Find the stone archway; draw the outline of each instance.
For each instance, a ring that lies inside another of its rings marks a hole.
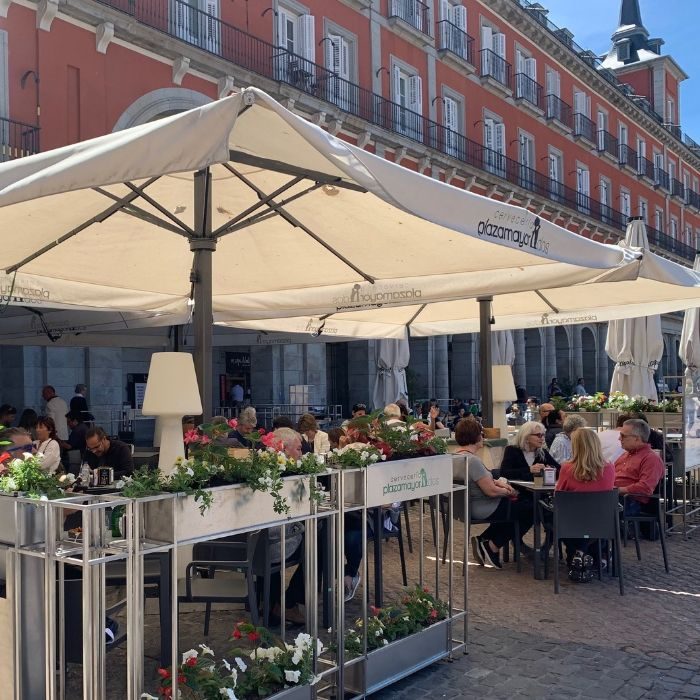
[[[209,96],[190,89],[170,87],[158,89],[145,94],[137,99],[124,111],[115,124],[112,131],[116,132],[130,127],[146,123],[150,121],[207,104],[213,101]]]

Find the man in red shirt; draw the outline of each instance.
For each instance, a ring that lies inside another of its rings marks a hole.
[[[633,493],[638,497],[626,499],[625,515],[638,515],[641,509],[641,504],[648,503],[649,499],[644,497],[652,494],[664,474],[665,468],[661,459],[648,443],[650,428],[645,421],[637,419],[631,419],[624,422],[620,430],[619,438],[622,446],[625,451],[615,462],[615,485],[619,490],[619,494]]]

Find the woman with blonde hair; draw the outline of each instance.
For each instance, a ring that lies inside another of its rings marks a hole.
[[[572,455],[571,460],[563,463],[556,486],[557,491],[597,492],[610,490],[614,487],[615,473],[613,464],[605,461],[600,440],[595,432],[586,428],[578,428],[571,434]],[[597,551],[597,540],[583,540],[564,540],[567,552],[567,561],[570,567],[569,578],[577,582],[587,582],[592,579],[593,573],[594,559],[590,552]]]

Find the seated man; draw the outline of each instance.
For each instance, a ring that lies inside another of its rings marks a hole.
[[[83,420],[83,414],[79,411],[70,410],[66,415],[67,424],[70,431],[67,441],[61,441],[61,448],[64,450],[79,450],[82,458],[86,450],[86,436],[88,431],[88,427]]]
[[[238,446],[246,448],[250,448],[254,445],[246,436],[255,431],[257,424],[257,419],[256,412],[254,407],[248,407],[239,412],[237,419],[237,428],[229,433],[228,438],[238,442]]]
[[[114,471],[114,478],[118,479],[133,474],[134,466],[131,445],[108,437],[102,428],[96,427],[88,430],[86,434],[86,460],[91,469],[102,467],[111,467]]]
[[[625,451],[615,462],[615,485],[621,495],[628,494],[634,494],[635,498],[628,498],[625,502],[625,515],[638,515],[641,511],[641,506],[649,502],[648,496],[652,494],[664,474],[665,468],[662,460],[651,447],[648,443],[650,429],[647,423],[639,419],[631,419],[624,422],[620,430],[619,438],[622,446]]]

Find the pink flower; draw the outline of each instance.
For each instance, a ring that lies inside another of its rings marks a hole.
[[[267,447],[275,447],[275,444],[277,441],[273,433],[265,433],[261,438],[261,443]]]
[[[228,426],[232,429],[236,429],[238,424],[238,423],[237,419],[233,418],[228,421]]]
[[[265,435],[267,431],[263,428],[259,428],[258,431],[258,432],[261,437]]]
[[[197,429],[193,429],[186,432],[183,439],[185,444],[189,444],[199,442],[201,437]]]
[[[211,443],[211,439],[207,436],[206,435],[202,435],[200,441],[201,444],[204,445]]]

